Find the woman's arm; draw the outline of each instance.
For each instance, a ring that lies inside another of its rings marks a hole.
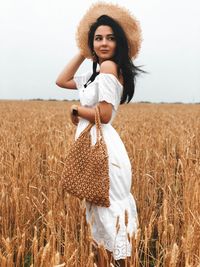
[[[105,101],[100,101],[98,104],[100,113],[100,117],[101,123],[106,124],[109,122],[112,116],[112,104],[109,103]],[[83,106],[72,105],[71,108],[71,113],[74,106],[75,107],[76,106],[78,109],[78,116],[83,118],[93,123],[95,122],[95,109],[93,108]],[[102,63],[100,67],[100,73],[110,73],[116,76],[117,76],[117,66],[114,62],[110,61],[106,61]],[[72,116],[72,120],[75,125],[77,125],[77,118],[73,117],[73,114]]]
[[[70,89],[77,89],[75,81],[73,79],[74,75],[77,71],[82,62],[84,61],[85,57],[79,53],[77,55],[73,57],[65,67],[61,73],[59,75],[56,81],[56,84],[60,87]]]
[[[106,101],[102,101],[98,103],[99,108],[100,118],[101,123],[106,124],[110,121],[112,114],[112,104],[106,102]],[[71,108],[71,114],[73,108],[76,107],[78,108],[78,116],[83,118],[93,123],[95,122],[95,108],[85,107],[87,106],[82,106],[72,105]],[[73,115],[72,116],[73,118]]]

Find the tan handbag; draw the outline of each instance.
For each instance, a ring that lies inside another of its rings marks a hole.
[[[61,183],[64,190],[65,191],[81,199],[86,199],[87,201],[99,206],[110,207],[109,194],[109,177],[108,156],[106,144],[104,140],[102,131],[98,105],[95,108],[95,123],[90,123],[81,133],[77,140],[73,142],[67,154],[61,178]],[[96,127],[96,133],[97,139],[95,145],[91,145],[91,138],[90,129],[95,125]]]

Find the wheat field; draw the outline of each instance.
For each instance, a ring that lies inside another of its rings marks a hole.
[[[0,101],[0,267],[22,266],[47,267],[59,266],[74,267],[96,267],[90,227],[85,220],[85,207],[84,202],[63,193],[59,185],[60,178],[66,153],[70,143],[73,139],[76,127],[70,122],[69,113],[69,108],[72,102],[62,101]],[[132,267],[141,266],[149,267],[153,266],[176,267],[200,267],[200,105],[184,104],[155,104],[136,103],[120,106],[116,117],[112,125],[118,132],[125,145],[132,164],[133,174],[132,191],[136,200],[139,218],[139,228],[136,236],[131,238],[133,248],[130,262]],[[100,251],[104,255],[104,247]]]

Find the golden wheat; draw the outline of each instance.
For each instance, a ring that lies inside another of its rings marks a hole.
[[[68,147],[74,137],[75,129],[69,118],[69,108],[72,103],[63,101],[0,101],[0,266],[7,267],[16,266],[49,267],[53,266],[80,267],[92,267],[97,266],[90,226],[86,224],[84,202],[63,193],[60,183],[60,176]],[[133,168],[133,182],[132,191],[136,199],[139,218],[139,229],[135,236],[128,237],[133,246],[130,262],[131,267],[143,266],[147,267],[154,266],[178,266],[182,267],[186,266],[199,267],[200,263],[200,105],[164,104],[130,104],[120,106],[119,111],[113,125],[121,137],[127,149]],[[107,255],[101,244],[99,250],[102,261],[106,259]],[[126,213],[126,225],[129,218]],[[116,221],[116,232],[119,227]]]

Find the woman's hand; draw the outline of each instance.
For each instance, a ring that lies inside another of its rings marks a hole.
[[[79,116],[77,115],[73,115],[73,108],[77,107],[77,105],[72,105],[70,109],[70,117],[73,124],[77,126],[79,121]]]
[[[79,121],[79,117],[77,116],[73,116],[75,115],[71,114],[71,120],[73,124],[77,126]]]

